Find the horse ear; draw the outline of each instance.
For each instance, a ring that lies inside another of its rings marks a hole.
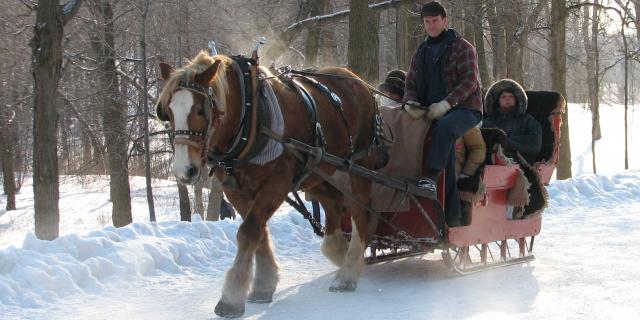
[[[167,81],[168,80],[170,75],[174,70],[169,64],[162,62],[159,64],[161,73],[161,78],[165,81]]]
[[[202,84],[208,84],[213,78],[217,72],[218,69],[221,62],[221,60],[216,60],[213,64],[204,71],[201,73],[195,76],[195,82]]]
[[[167,114],[165,113],[161,103],[158,103],[156,107],[156,114],[159,120],[164,121],[162,122],[170,121],[170,120]]]

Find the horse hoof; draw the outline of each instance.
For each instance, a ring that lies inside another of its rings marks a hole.
[[[351,292],[355,291],[357,287],[357,281],[341,280],[335,279],[329,289],[330,292]]]
[[[263,304],[266,303],[270,303],[274,300],[272,300],[273,292],[251,292],[247,299],[248,302],[253,303]]]
[[[221,299],[217,304],[214,310],[215,314],[221,317],[230,318],[236,318],[241,316],[245,313],[245,308],[244,304],[237,306],[224,302]]]

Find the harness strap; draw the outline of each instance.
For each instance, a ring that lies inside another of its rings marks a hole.
[[[300,186],[312,173],[313,168],[317,166],[321,160],[324,152],[324,147],[326,143],[322,129],[322,127],[318,120],[317,107],[315,100],[309,91],[298,81],[291,76],[293,75],[282,76],[282,80],[292,88],[303,99],[303,104],[306,108],[312,128],[312,138],[314,150],[313,154],[309,154],[305,157],[297,160],[304,163],[304,167],[298,175],[294,178],[294,182],[292,190],[297,190]]]
[[[235,135],[234,141],[229,149],[225,152],[214,150],[208,152],[207,156],[210,164],[227,168],[232,168],[237,165],[246,163],[248,161],[259,152],[266,142],[266,139],[261,139],[259,135],[259,131],[261,116],[264,111],[259,109],[258,102],[258,86],[257,63],[255,59],[251,59],[240,56],[232,56],[232,68],[238,75],[240,81],[241,107],[241,116],[240,125]]]

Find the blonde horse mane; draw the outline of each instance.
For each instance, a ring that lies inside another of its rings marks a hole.
[[[220,55],[211,56],[208,52],[202,50],[191,60],[183,67],[175,69],[171,74],[159,96],[158,103],[167,107],[173,93],[178,86],[183,77],[188,81],[193,81],[196,75],[203,72],[217,60],[221,60],[223,65],[218,68],[211,85],[214,89],[213,98],[217,106],[222,112],[226,112],[226,97],[229,92],[229,89],[226,78],[226,66],[230,64],[232,60],[226,56]]]

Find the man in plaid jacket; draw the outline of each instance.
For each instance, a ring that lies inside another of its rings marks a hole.
[[[445,168],[445,215],[448,226],[453,227],[460,225],[460,203],[456,186],[455,167],[455,141],[470,129],[478,124],[482,118],[482,97],[480,84],[477,54],[473,46],[454,30],[447,28],[448,21],[446,10],[438,1],[426,3],[422,8],[421,15],[424,27],[428,37],[419,47],[413,57],[406,79],[404,101],[406,111],[416,119],[426,116],[433,124],[431,148],[425,160],[426,174],[419,182],[420,186],[434,193],[441,171]]]

